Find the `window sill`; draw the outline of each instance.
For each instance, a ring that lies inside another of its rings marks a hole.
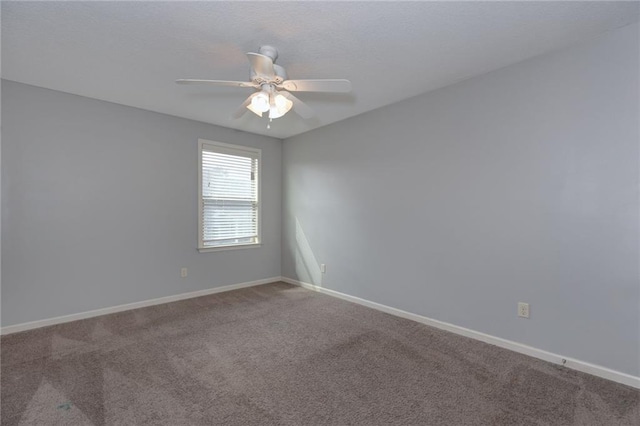
[[[235,245],[215,247],[202,248],[198,248],[199,253],[213,252],[222,251],[237,250],[244,249],[261,247],[263,245],[260,243],[253,243],[251,244]]]

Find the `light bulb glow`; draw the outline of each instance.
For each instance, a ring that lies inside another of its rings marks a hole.
[[[281,117],[287,113],[291,108],[294,103],[281,94],[278,94],[273,97],[273,102],[270,107],[269,117],[272,119]]]
[[[252,98],[251,103],[252,110],[263,112],[267,112],[270,108],[269,101],[269,95],[263,92],[261,92]]]
[[[279,110],[286,109],[287,107],[287,103],[291,103],[286,97],[280,94],[279,94],[275,96],[275,98],[274,103]]]

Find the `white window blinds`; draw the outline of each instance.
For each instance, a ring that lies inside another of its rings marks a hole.
[[[259,244],[259,187],[258,183],[260,162],[260,150],[206,141],[200,141],[200,176],[201,180],[200,207],[200,249],[253,244]]]

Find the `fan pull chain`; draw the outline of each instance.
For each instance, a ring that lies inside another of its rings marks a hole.
[[[270,117],[269,122],[267,126],[267,129],[270,129],[271,128],[270,123],[271,123],[273,119],[271,118]]]

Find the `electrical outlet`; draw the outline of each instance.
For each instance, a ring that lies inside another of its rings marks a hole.
[[[320,269],[322,273],[326,273],[326,264],[321,264],[320,267]]]
[[[522,318],[529,318],[529,304],[527,303],[519,302],[518,305],[518,316]]]
[[[187,268],[183,267],[182,269],[181,267],[181,277],[184,278],[188,276],[188,273]]]

